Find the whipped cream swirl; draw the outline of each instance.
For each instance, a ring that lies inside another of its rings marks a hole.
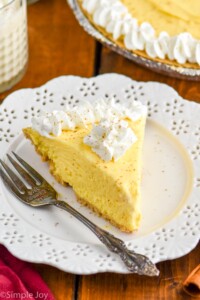
[[[59,110],[55,110],[52,112],[41,112],[37,117],[33,117],[32,120],[32,127],[36,130],[42,135],[48,137],[57,136],[61,135],[63,129],[64,130],[73,130],[78,127],[86,127],[88,123],[93,123],[95,120],[94,115],[91,110],[88,103],[88,108],[87,105],[80,110],[80,111],[75,108],[70,109],[68,108],[67,107],[65,111]]]
[[[90,134],[84,138],[84,143],[91,146],[92,150],[98,154],[103,160],[108,161],[113,159],[117,161],[137,139],[137,138],[126,120],[130,120],[135,121],[147,114],[147,108],[138,101],[134,101],[121,103],[117,103],[114,98],[109,99],[100,99],[94,102],[84,101],[79,102],[76,106],[71,107],[67,105],[64,110],[55,110],[51,112],[42,112],[36,117],[32,117],[32,127],[42,135],[51,138],[61,135],[63,130],[74,130],[78,128],[88,127],[88,124],[93,124]]]
[[[144,21],[142,24],[138,25],[137,19],[133,18],[128,11],[125,5],[119,0],[82,0],[82,6],[92,17],[95,24],[104,28],[108,33],[112,34],[114,41],[122,37],[123,37],[125,47],[129,50],[141,50],[146,52],[150,58],[154,58],[174,60],[181,64],[183,64],[187,62],[200,64],[200,41],[195,39],[187,31],[176,36],[170,37],[167,32],[161,32],[159,36],[157,37],[154,29],[150,23]]]
[[[129,126],[128,122],[119,119],[116,117],[110,120],[105,119],[101,120],[99,124],[94,124],[92,129],[89,135],[84,138],[84,143],[91,147],[92,150],[101,157],[104,161],[109,161],[113,159],[116,161],[122,156],[123,156],[126,151],[137,141],[137,138],[133,131]]]
[[[134,121],[147,114],[147,108],[138,101],[134,101],[129,104],[125,103],[123,104],[114,102],[116,100],[112,98],[110,99],[100,99],[93,102],[85,101],[81,101],[75,106],[71,107],[67,105],[64,110],[55,110],[52,112],[42,112],[37,116],[32,118],[32,127],[36,130],[42,135],[48,137],[58,136],[62,134],[62,130],[74,130],[77,128],[85,127],[89,124],[100,122],[102,118],[109,119],[116,117],[123,119],[127,118]]]

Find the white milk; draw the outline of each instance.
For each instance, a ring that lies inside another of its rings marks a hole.
[[[0,0],[0,92],[4,91],[12,86],[20,80],[24,73],[26,68],[28,57],[27,27],[26,6],[26,0]]]

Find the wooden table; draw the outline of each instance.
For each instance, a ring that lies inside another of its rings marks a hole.
[[[114,72],[127,75],[136,80],[149,81],[157,81],[166,83],[176,89],[182,97],[200,102],[200,83],[175,79],[160,75],[137,65],[103,47],[87,34],[83,30],[76,21],[70,9],[64,0],[40,0],[40,1],[28,7],[29,39],[29,52],[30,56],[28,69],[23,79],[10,91],[0,95],[0,102],[11,92],[20,88],[29,87],[36,87],[57,76],[70,74],[88,77],[103,73]],[[42,265],[36,265],[37,269],[49,286],[54,294],[57,300],[82,299],[100,300],[104,299],[115,300],[119,299],[152,300],[159,300],[163,299],[170,300],[178,300],[193,299],[182,292],[181,287],[182,282],[193,268],[199,263],[200,249],[200,244],[189,254],[176,260],[163,262],[158,264],[161,274],[159,278],[151,278],[134,275],[124,275],[107,273],[85,276],[78,276],[62,272],[53,267]]]

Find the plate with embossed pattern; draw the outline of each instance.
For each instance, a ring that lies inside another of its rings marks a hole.
[[[67,201],[94,222],[125,241],[129,248],[146,255],[155,263],[165,260],[180,257],[191,251],[198,244],[200,229],[200,207],[199,203],[200,191],[200,148],[199,121],[200,107],[197,103],[184,100],[169,86],[154,82],[136,82],[127,77],[117,74],[105,74],[92,78],[84,78],[73,76],[66,76],[55,78],[39,88],[19,90],[8,96],[0,107],[0,157],[4,158],[6,153],[13,150],[20,155],[39,171],[58,192],[63,200]],[[42,162],[40,158],[29,141],[25,139],[22,133],[22,128],[31,124],[31,118],[42,110],[51,111],[55,109],[62,109],[66,104],[87,99],[91,101],[104,97],[111,97],[118,101],[140,101],[148,106],[148,114],[143,153],[142,204],[142,222],[138,231],[131,234],[123,233],[101,218],[97,216],[87,208],[82,206],[76,201],[76,197],[71,188],[62,186],[50,175],[47,163]],[[89,274],[108,271],[109,272],[128,273],[127,269],[116,255],[108,251],[89,230],[73,217],[65,212],[52,207],[35,209],[24,205],[14,198],[0,180],[0,242],[6,246],[14,255],[24,260],[52,265],[65,271],[78,274]]]

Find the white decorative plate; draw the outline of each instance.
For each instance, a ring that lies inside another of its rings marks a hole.
[[[0,107],[0,157],[3,158],[8,151],[14,150],[32,165],[55,187],[62,197],[97,224],[105,228],[124,240],[129,248],[148,256],[155,262],[176,258],[186,254],[194,248],[199,240],[200,228],[200,128],[199,120],[200,108],[198,104],[184,100],[169,86],[154,82],[143,83],[134,81],[124,76],[116,74],[107,74],[92,78],[83,78],[72,76],[65,76],[54,79],[39,88],[19,90],[9,95]],[[82,99],[94,100],[102,97],[113,97],[118,101],[126,101],[139,100],[148,106],[149,116],[146,128],[143,159],[142,210],[143,217],[141,227],[137,233],[129,234],[122,233],[78,203],[71,188],[59,185],[49,173],[47,164],[42,162],[30,143],[25,139],[21,133],[22,128],[30,125],[32,116],[43,110],[62,109],[66,102],[71,102],[71,105]],[[113,272],[128,273],[127,269],[116,255],[109,252],[88,229],[67,213],[54,207],[36,209],[26,206],[9,193],[1,180],[0,185],[0,242],[6,246],[13,254],[24,260],[52,265],[65,271],[80,274],[89,274],[107,271]]]

